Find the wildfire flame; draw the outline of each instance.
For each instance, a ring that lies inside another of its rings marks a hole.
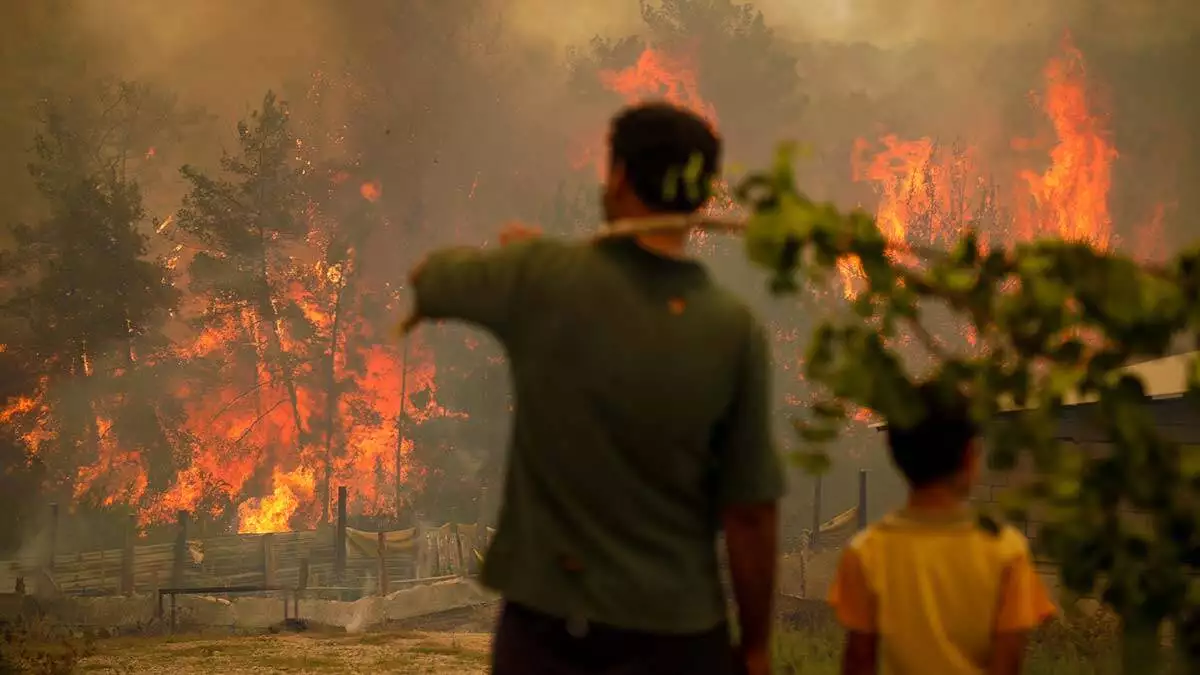
[[[623,70],[601,72],[600,80],[610,90],[622,96],[631,104],[657,98],[663,99],[673,104],[687,108],[700,115],[715,125],[717,118],[715,108],[700,96],[695,69],[690,60],[649,48],[642,52],[635,64]]]
[[[875,217],[890,245],[889,252],[898,261],[913,261],[908,250],[917,243],[928,245],[954,242],[966,228],[975,228],[983,239],[1015,235],[1020,238],[1051,237],[1084,242],[1104,250],[1112,244],[1112,223],[1108,203],[1112,164],[1117,157],[1103,118],[1094,111],[1088,98],[1083,57],[1067,36],[1063,42],[1061,55],[1051,59],[1043,70],[1042,107],[1053,127],[1055,142],[1049,153],[1049,166],[1041,173],[1027,169],[1017,172],[1016,186],[1007,201],[1013,205],[1010,223],[986,191],[987,184],[979,170],[974,148],[942,148],[929,139],[903,140],[892,134],[879,139],[884,149],[870,155],[873,144],[865,139],[857,140],[853,160],[853,180],[873,183],[880,198]],[[838,261],[845,297],[853,299],[864,275],[856,259]],[[1024,139],[1013,139],[1012,148],[1024,150],[1038,145]],[[980,221],[981,206],[990,208],[989,219]]]
[[[180,344],[175,355],[179,360],[213,370],[217,376],[203,379],[223,383],[212,390],[192,381],[179,383],[174,398],[183,405],[183,422],[172,442],[186,457],[166,485],[151,485],[149,460],[139,448],[120,447],[106,407],[120,403],[119,397],[95,405],[90,461],[84,461],[70,475],[75,498],[104,505],[136,505],[142,525],[171,521],[179,510],[216,516],[229,507],[236,509],[236,530],[249,534],[313,526],[323,514],[322,475],[328,463],[331,485],[348,486],[355,511],[368,514],[395,512],[397,483],[419,491],[424,470],[412,464],[413,440],[399,438],[401,409],[408,424],[417,425],[433,417],[462,416],[441,406],[436,399],[436,370],[432,351],[413,337],[405,351],[374,335],[377,329],[348,308],[362,300],[355,293],[346,298],[347,277],[353,270],[354,250],[342,262],[326,262],[330,243],[325,224],[313,219],[308,236],[277,275],[290,280],[282,297],[300,310],[316,335],[293,334],[282,319],[266,325],[249,309],[208,317],[204,329]],[[20,424],[31,453],[47,456],[59,447],[55,416],[44,381],[37,396],[10,400],[0,411],[0,423]],[[275,338],[277,348],[297,362],[290,373],[283,372],[266,358]],[[296,359],[322,343],[332,357],[332,372],[320,372],[319,359]],[[372,202],[382,193],[378,181],[365,181],[359,188],[360,196]],[[88,354],[82,353],[80,378],[96,377]],[[248,363],[239,353],[247,345],[257,357]],[[329,401],[330,379],[340,395],[334,404]],[[203,308],[185,306],[184,313],[196,317]],[[156,228],[164,231],[174,222],[169,217]],[[345,182],[346,175],[333,175],[331,184]],[[172,264],[186,253],[175,247]],[[119,370],[103,376],[122,378]]]
[[[1058,143],[1051,151],[1051,165],[1042,174],[1024,170],[1020,175],[1027,185],[1032,202],[1022,214],[1021,231],[1026,236],[1056,236],[1067,240],[1084,242],[1101,249],[1109,248],[1112,236],[1112,223],[1108,205],[1112,165],[1118,154],[1112,143],[1103,118],[1096,115],[1089,103],[1083,56],[1068,36],[1063,39],[1062,55],[1049,61],[1044,70],[1045,90],[1043,109],[1052,122]]]
[[[715,125],[717,120],[715,107],[700,95],[696,72],[692,60],[681,55],[672,55],[649,46],[640,55],[637,61],[629,67],[617,70],[602,70],[599,75],[600,82],[608,90],[621,96],[627,104],[633,105],[654,100],[664,100],[675,105],[689,109]],[[592,166],[599,176],[603,177],[605,168],[603,159],[605,143],[602,135],[589,133],[572,153],[571,164],[578,171]]]

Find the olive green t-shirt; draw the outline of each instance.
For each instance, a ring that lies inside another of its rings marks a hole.
[[[534,239],[494,250],[456,249],[436,252],[424,263],[414,282],[418,313],[430,319],[462,319],[490,330],[506,348],[512,374],[515,409],[504,496],[494,541],[485,557],[482,581],[508,600],[556,616],[657,633],[696,633],[716,627],[727,615],[718,569],[716,541],[725,504],[774,502],[785,491],[781,463],[769,435],[769,350],[763,327],[741,301],[714,283],[700,263],[656,256],[628,239],[579,244]]]

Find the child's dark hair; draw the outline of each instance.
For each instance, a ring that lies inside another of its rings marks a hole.
[[[650,209],[663,212],[690,213],[697,211],[711,196],[711,182],[720,169],[721,141],[712,128],[703,118],[685,109],[667,103],[658,102],[636,105],[622,110],[612,121],[610,141],[612,162],[622,165],[629,184],[636,195]]]
[[[926,411],[916,424],[904,428],[890,423],[886,433],[893,462],[912,487],[918,488],[930,485],[950,477],[963,468],[971,442],[979,433],[977,425],[972,421],[967,400],[960,394],[953,394],[933,383],[925,383],[918,388],[917,395]]]

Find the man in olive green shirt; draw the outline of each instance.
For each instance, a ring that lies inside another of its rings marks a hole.
[[[502,595],[506,604],[496,636],[493,669],[498,675],[546,673],[766,673],[777,538],[777,501],[785,490],[781,465],[769,434],[769,348],[763,327],[740,300],[715,284],[703,266],[685,257],[686,233],[674,233],[573,244],[534,237],[493,250],[461,249],[434,252],[413,275],[417,317],[466,320],[492,332],[507,349],[516,402],[505,490],[495,539],[485,558],[482,581]],[[689,112],[662,103],[628,108],[613,120],[610,136],[611,161],[604,199],[607,220],[696,212],[708,198],[708,187],[719,166],[720,141],[705,122]],[[737,653],[731,648],[718,565],[717,534],[724,529],[742,638]],[[700,189],[682,182],[699,157]]]

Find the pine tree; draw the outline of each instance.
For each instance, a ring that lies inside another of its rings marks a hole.
[[[34,434],[53,481],[69,487],[87,503],[138,503],[146,492],[145,473],[171,474],[172,444],[162,422],[171,413],[154,372],[165,343],[161,330],[179,297],[162,262],[149,259],[148,240],[140,229],[145,220],[139,187],[120,172],[120,163],[112,161],[123,149],[101,131],[129,111],[115,105],[94,116],[76,115],[80,103],[51,100],[45,106],[30,173],[46,216],[37,224],[12,227],[13,245],[0,260],[0,272],[11,289],[0,308],[14,335],[8,346],[40,380],[35,395],[38,405],[26,406],[15,421],[42,433]]]
[[[215,367],[217,387],[235,383],[247,394],[277,387],[283,390],[283,400],[265,406],[260,396],[247,399],[258,405],[258,417],[233,445],[243,443],[256,425],[282,407],[289,414],[295,431],[295,457],[300,458],[309,436],[301,411],[297,385],[297,365],[305,355],[294,352],[290,335],[303,335],[312,329],[286,296],[307,228],[304,218],[305,200],[302,189],[302,165],[296,160],[297,142],[290,128],[287,107],[268,91],[259,110],[237,125],[238,149],[221,157],[222,175],[214,177],[194,167],[184,166],[181,173],[191,187],[176,218],[178,229],[193,240],[190,245],[199,249],[187,266],[189,290],[204,302],[199,327],[227,332],[230,360],[222,353]]]

